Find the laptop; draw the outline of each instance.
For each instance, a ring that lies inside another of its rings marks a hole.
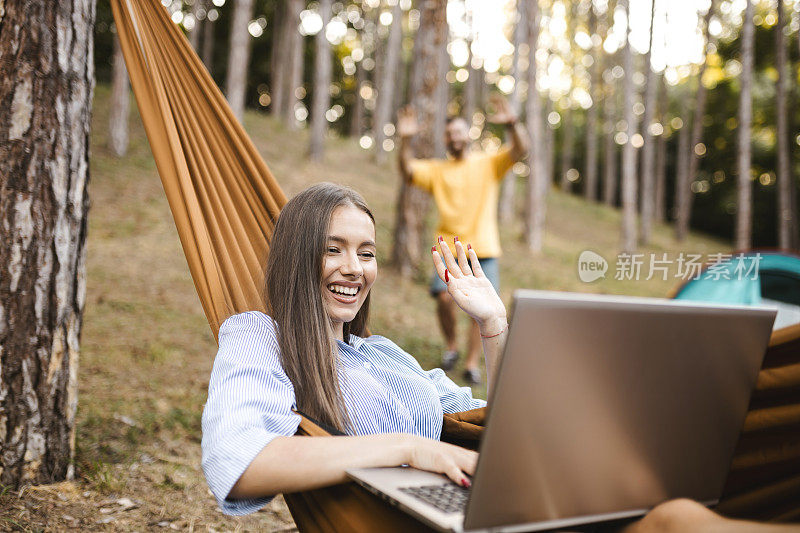
[[[640,516],[659,503],[677,497],[687,497],[708,505],[718,503],[769,338],[776,310],[673,300],[520,290],[514,293],[512,322],[489,402],[488,417],[471,490],[459,487],[443,476],[406,467],[355,469],[346,472],[353,480],[436,530],[454,532],[489,530],[495,532],[536,531]]]

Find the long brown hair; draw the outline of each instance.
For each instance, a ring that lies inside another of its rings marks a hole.
[[[366,213],[374,223],[374,218],[362,197],[352,189],[330,183],[319,183],[294,196],[283,208],[274,229],[265,276],[265,302],[267,311],[277,324],[281,363],[295,390],[297,407],[306,414],[343,432],[351,426],[341,391],[339,376],[338,351],[333,331],[322,300],[322,269],[331,215],[336,208],[342,206],[353,206]],[[361,337],[366,332],[370,301],[369,293],[352,322],[343,324],[344,341],[348,343],[350,333]]]

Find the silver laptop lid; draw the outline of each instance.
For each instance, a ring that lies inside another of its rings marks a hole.
[[[769,337],[776,311],[762,308],[717,305],[671,300],[531,291],[516,291],[511,329],[490,401],[490,413],[464,524],[466,530],[505,525],[556,521],[561,525],[585,523],[599,518],[638,514],[669,498],[686,497],[709,503],[719,499]]]

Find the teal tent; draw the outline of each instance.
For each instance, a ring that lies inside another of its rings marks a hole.
[[[778,329],[800,322],[800,256],[784,252],[762,251],[754,251],[741,254],[735,254],[725,260],[709,265],[701,272],[678,289],[675,298],[698,301],[747,305],[757,305],[775,307],[778,311],[774,329]]]

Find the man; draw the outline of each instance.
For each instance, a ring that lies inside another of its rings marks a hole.
[[[455,254],[454,239],[458,239],[475,249],[484,272],[499,292],[499,273],[497,260],[501,253],[497,219],[497,207],[500,182],[513,164],[527,153],[527,139],[522,128],[518,126],[517,116],[503,97],[496,95],[490,101],[496,112],[488,117],[487,121],[507,126],[512,142],[495,153],[470,151],[469,124],[459,116],[448,120],[445,132],[448,159],[417,160],[413,158],[410,140],[418,131],[416,116],[412,107],[403,108],[398,114],[397,132],[400,138],[399,165],[404,181],[432,194],[439,213],[439,224],[436,235],[442,237]],[[441,367],[445,370],[452,369],[459,357],[456,333],[456,306],[449,295],[444,284],[434,272],[431,279],[430,292],[437,302],[437,315],[447,348],[442,356]],[[476,324],[472,322],[468,337],[468,348],[464,376],[472,385],[482,382],[479,368],[480,333]]]

